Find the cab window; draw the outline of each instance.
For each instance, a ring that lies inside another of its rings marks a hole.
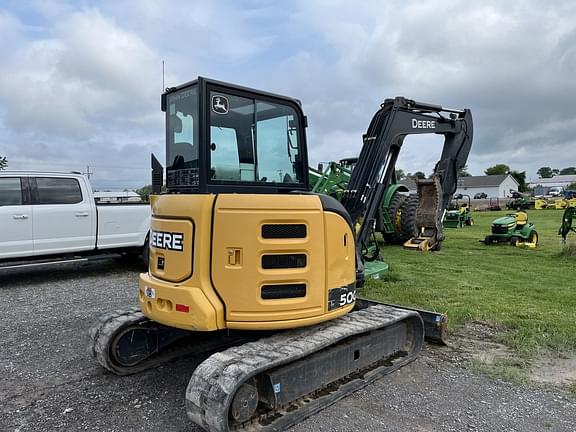
[[[210,94],[210,178],[212,182],[227,181],[273,183],[303,183],[302,174],[298,168],[301,158],[301,145],[298,134],[298,115],[292,106],[213,91]]]
[[[65,178],[36,177],[37,193],[37,198],[34,204],[74,204],[82,202],[83,199],[79,182],[75,179]]]
[[[22,195],[21,179],[18,177],[5,177],[0,179],[0,206],[7,206],[22,205],[23,202]]]

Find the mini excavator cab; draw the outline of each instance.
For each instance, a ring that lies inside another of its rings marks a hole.
[[[162,108],[166,113],[167,188],[169,192],[192,193],[275,193],[308,190],[306,142],[304,129],[306,120],[297,100],[200,78],[176,88],[170,88],[162,97]]]
[[[354,237],[348,213],[334,198],[308,193],[308,163],[305,131],[306,119],[297,100],[202,78],[167,91],[162,97],[162,108],[166,114],[167,194],[152,196],[150,268],[140,279],[140,307],[145,315],[159,323],[187,330],[217,330],[221,329],[266,330],[306,326],[343,315],[352,309],[356,292],[356,267]],[[161,168],[156,160],[153,188],[157,193],[162,185]]]

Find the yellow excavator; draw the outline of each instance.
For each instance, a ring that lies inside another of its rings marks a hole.
[[[376,258],[371,242],[384,191],[394,175],[394,165],[406,134],[436,133],[445,135],[444,151],[435,171],[437,187],[434,191],[436,211],[450,202],[459,169],[465,165],[472,141],[472,118],[469,110],[452,110],[399,97],[384,101],[363,137],[363,148],[341,201],[309,192],[306,134],[307,121],[299,100],[200,77],[191,82],[167,90],[162,96],[162,109],[166,114],[166,192],[161,194],[165,170],[153,155],[152,160],[153,184],[149,271],[140,275],[138,295],[140,307],[104,314],[90,330],[90,353],[104,368],[118,375],[134,374],[184,355],[202,354],[209,357],[194,370],[186,390],[186,413],[193,422],[210,431],[282,430],[414,359],[420,351],[424,336],[441,341],[445,335],[444,315],[377,303],[356,297],[364,282],[364,262]]]

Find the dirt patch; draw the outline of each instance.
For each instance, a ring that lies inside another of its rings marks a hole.
[[[566,386],[576,385],[576,353],[568,355],[556,355],[548,354],[542,355],[532,362],[521,358],[510,347],[498,342],[498,338],[507,331],[505,327],[478,321],[473,321],[454,331],[449,336],[449,346],[433,349],[434,353],[454,363],[466,363],[473,362],[487,367],[479,367],[485,372],[523,381],[527,378],[536,383]]]
[[[451,333],[449,337],[449,345],[439,350],[445,355],[455,362],[476,360],[486,364],[494,364],[499,362],[513,360],[516,356],[515,352],[507,346],[496,341],[498,335],[507,331],[505,327],[477,321],[473,321],[458,329]]]
[[[576,354],[572,354],[571,356],[555,357],[539,357],[536,361],[530,372],[530,377],[533,381],[550,384],[561,385],[567,385],[576,384]]]

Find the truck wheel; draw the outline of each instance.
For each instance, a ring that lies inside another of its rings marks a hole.
[[[494,242],[493,241],[491,236],[486,236],[484,240],[484,244],[486,245],[490,245]]]

